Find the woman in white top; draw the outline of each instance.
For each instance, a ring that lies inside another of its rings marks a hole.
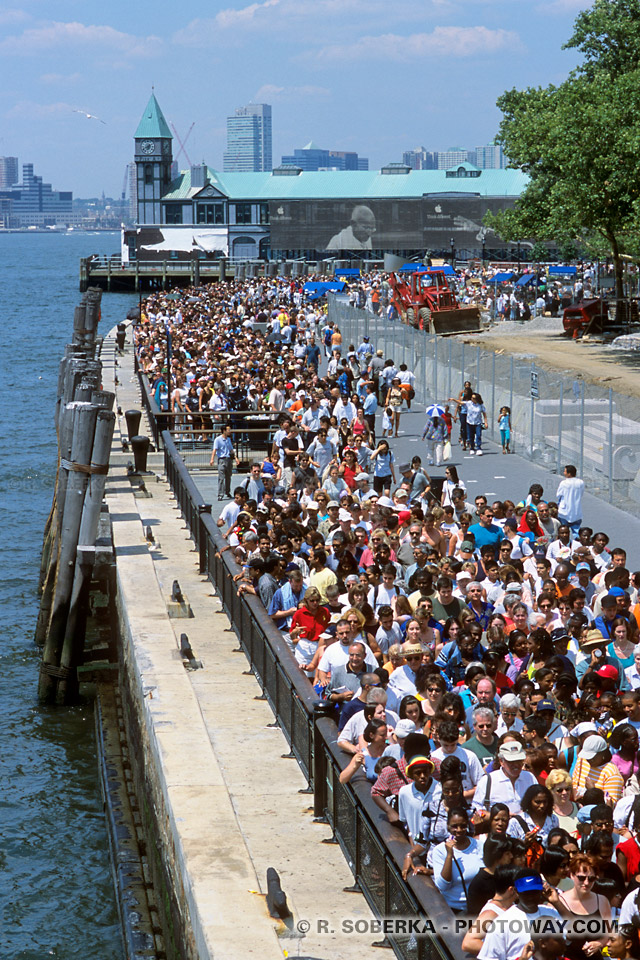
[[[483,860],[477,840],[469,835],[470,823],[467,811],[463,808],[454,808],[449,812],[448,823],[450,838],[435,847],[432,854],[433,858],[434,882],[442,894],[448,906],[456,913],[466,912],[468,886],[473,878],[483,866]]]
[[[445,480],[442,487],[441,506],[452,505],[451,493],[454,489],[459,488],[463,489],[466,497],[467,491],[464,482],[459,479],[457,469],[454,465],[448,465],[445,469]]]
[[[500,698],[500,714],[495,733],[499,737],[508,732],[521,733],[524,724],[520,714],[521,703],[520,699],[517,695],[508,693]]]

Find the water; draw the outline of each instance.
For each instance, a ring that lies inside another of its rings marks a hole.
[[[0,607],[3,617],[0,663],[0,869],[3,878],[0,887],[0,955],[3,960],[43,960],[46,956],[66,960],[119,960],[123,957],[96,761],[93,709],[90,703],[69,709],[40,707],[36,695],[40,653],[32,641],[38,606],[37,588],[43,529],[50,509],[56,470],[56,442],[53,418],[59,358],[71,337],[74,305],[79,301],[78,274],[80,256],[119,251],[119,236],[115,234],[0,235],[1,286],[0,291],[0,385],[3,415],[0,419],[0,519],[3,540],[0,555]],[[104,294],[100,332],[105,333],[138,300],[134,295]]]

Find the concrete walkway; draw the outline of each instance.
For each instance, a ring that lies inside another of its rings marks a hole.
[[[151,455],[148,465],[156,474],[145,479],[150,498],[134,497],[125,473],[128,456],[120,453],[120,434],[117,429],[107,499],[113,522],[121,599],[126,612],[144,708],[157,746],[157,772],[171,815],[171,834],[183,873],[180,880],[192,898],[202,958],[279,957],[283,955],[352,960],[370,957],[373,935],[341,933],[342,919],[373,919],[363,896],[341,892],[354,881],[339,846],[322,843],[332,835],[327,825],[314,824],[311,797],[301,792],[307,785],[296,762],[283,757],[290,751],[267,703],[256,698],[262,692],[237,645],[236,637],[210,582],[199,574],[193,545],[162,473],[159,454]],[[285,925],[268,917],[265,901],[267,867],[278,870],[294,919]],[[122,410],[141,406],[129,348],[125,359],[120,359],[117,404]],[[166,612],[176,578],[194,614],[190,619],[170,619]],[[185,671],[179,652],[179,637],[187,633],[196,657],[204,663],[203,670]],[[157,546],[149,550],[143,536],[147,526],[151,526]],[[326,920],[333,933],[317,935],[317,920]],[[302,938],[296,924],[310,920],[311,930]]]

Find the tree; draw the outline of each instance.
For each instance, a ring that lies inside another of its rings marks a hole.
[[[499,136],[512,165],[522,168],[530,177],[529,184],[512,209],[486,220],[506,240],[529,238],[560,243],[591,233],[601,235],[607,242],[615,265],[617,297],[623,297],[622,244],[627,233],[636,232],[639,224],[640,172],[640,69],[613,76],[604,70],[587,77],[577,72],[559,86],[506,91],[497,101],[503,115]]]
[[[593,6],[578,15],[574,24],[574,33],[563,49],[578,49],[585,55],[585,61],[576,71],[589,78],[602,71],[615,78],[625,73],[634,71],[640,68],[640,0],[595,0]]]

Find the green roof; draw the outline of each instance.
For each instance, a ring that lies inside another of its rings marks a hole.
[[[152,93],[134,136],[138,138],[173,138],[170,129],[153,92]]]
[[[245,200],[266,201],[270,200],[410,198],[426,195],[455,194],[489,197],[518,197],[524,190],[528,182],[527,176],[518,169],[483,169],[477,178],[447,178],[445,170],[412,170],[407,174],[382,174],[378,171],[331,171],[303,172],[296,176],[275,176],[269,172],[248,173],[215,171],[208,167],[208,176],[211,184],[230,200]],[[191,171],[186,171],[173,181],[163,200],[189,200],[202,188],[191,188]]]

